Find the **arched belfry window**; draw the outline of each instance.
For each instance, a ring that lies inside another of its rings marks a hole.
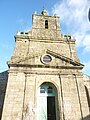
[[[48,29],[48,20],[45,20],[45,29]]]
[[[88,90],[86,86],[85,85],[85,89],[87,98],[89,110],[90,110],[90,98]]]

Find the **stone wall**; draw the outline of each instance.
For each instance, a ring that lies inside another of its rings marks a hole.
[[[60,21],[59,23],[59,17],[57,16],[50,16],[33,14],[33,21],[32,32],[32,36],[37,37],[35,38],[40,37],[42,37],[47,38],[45,37],[49,38],[53,38],[60,37],[60,23],[59,25]],[[48,29],[45,29],[45,20],[49,21],[48,22]]]
[[[78,72],[68,70],[66,73],[62,70],[62,72],[61,72],[57,69],[53,69],[53,72],[51,68],[35,68],[23,67],[25,68],[19,67],[11,67],[9,75],[9,79],[6,93],[6,97],[4,105],[4,110],[2,120],[17,120],[15,119],[23,120],[21,119],[26,120],[31,119],[36,120],[37,112],[37,101],[38,89],[41,84],[45,82],[49,82],[55,85],[57,89],[58,93],[58,99],[59,119],[66,120],[82,120],[82,118],[85,118],[85,120],[89,120],[89,111],[87,102],[86,95],[84,87],[84,83],[82,74],[80,74],[78,70]],[[74,73],[76,74],[71,74]]]
[[[16,38],[16,42],[15,49],[11,58],[10,62],[13,63],[18,63],[22,61],[26,61],[25,60],[30,58],[31,59],[37,57],[42,56],[42,55],[47,53],[47,50],[49,50],[58,54],[62,55],[71,59],[74,61],[80,62],[79,61],[75,48],[75,42],[74,40],[70,40],[68,44],[68,41],[62,40],[51,40],[47,39],[45,40],[41,39],[43,40],[37,39],[27,39],[27,37],[23,37],[17,36]],[[33,61],[33,64],[37,64],[37,62]],[[63,50],[64,48],[64,52]]]
[[[22,119],[23,102],[24,91],[25,79],[25,75],[22,73],[17,73],[19,74],[14,73],[10,74],[12,73],[9,73],[9,79],[7,87],[6,92],[3,110],[2,120],[17,120],[17,118],[20,120]]]
[[[2,110],[4,102],[5,95],[7,83],[8,81],[7,82],[8,78],[8,71],[3,71],[5,72],[0,73],[0,120],[1,118]]]

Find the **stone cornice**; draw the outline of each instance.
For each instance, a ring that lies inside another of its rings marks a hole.
[[[23,64],[9,64],[10,67],[24,67],[37,68],[46,68],[59,69],[76,69],[80,70],[83,69],[83,66],[57,66],[43,65],[37,65]]]
[[[70,43],[75,44],[76,39],[75,41],[75,39],[66,40],[63,38],[58,38],[54,39],[56,38],[43,37],[39,37],[27,36],[21,36],[23,35],[20,36],[16,35],[15,37],[15,41],[20,41],[24,39],[28,39],[29,41],[40,42],[54,43],[66,43],[70,42],[68,43],[72,44]]]
[[[56,15],[54,16],[47,15],[37,14],[32,14],[32,16],[41,16],[46,18],[49,17],[56,18],[60,18],[60,17]]]
[[[67,75],[65,76],[70,75],[74,74],[73,75],[75,74],[78,75],[82,75],[82,72],[80,70],[76,69],[60,69],[52,68],[54,69],[50,68],[38,68],[34,67],[36,68],[32,67],[34,68],[28,67],[23,67],[19,66],[18,68],[18,66],[14,67],[12,66],[9,71],[9,73],[16,73],[21,72],[27,74],[31,74],[44,75],[57,75],[61,74],[62,75]]]

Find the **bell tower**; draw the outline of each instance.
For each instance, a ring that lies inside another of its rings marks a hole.
[[[41,13],[42,14],[37,15],[39,14],[33,14],[33,22],[32,26],[33,30],[33,34],[37,33],[37,37],[45,37],[49,38],[60,37],[60,26],[59,17],[55,15],[53,16],[49,16],[47,10],[44,9]]]

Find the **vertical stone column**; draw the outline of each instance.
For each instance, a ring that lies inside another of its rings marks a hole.
[[[89,109],[87,99],[87,98],[84,85],[83,76],[80,75],[76,76],[76,77],[78,88],[79,95],[80,99],[81,109],[82,116],[82,120],[88,116],[89,114],[90,116]],[[90,119],[90,118],[89,117],[89,119]]]
[[[26,74],[25,77],[26,75],[25,80],[26,78],[25,82],[26,81],[24,93],[24,103],[23,116],[23,120],[36,120],[35,115],[36,114],[35,107],[35,101],[36,97],[35,99],[36,95],[35,96],[36,88],[36,84],[35,86],[36,82],[36,78],[35,80],[36,76],[32,74]]]
[[[24,92],[25,82],[25,74],[23,73],[9,73],[9,75],[7,87],[5,98],[4,107],[3,109],[2,120],[22,120],[23,103]]]
[[[75,79],[76,78],[72,75],[59,75],[61,76],[61,80],[62,92],[63,102],[62,100],[63,104],[62,102],[63,106],[63,119],[68,120],[77,120],[81,119],[81,115],[79,102],[78,97],[77,87]]]

